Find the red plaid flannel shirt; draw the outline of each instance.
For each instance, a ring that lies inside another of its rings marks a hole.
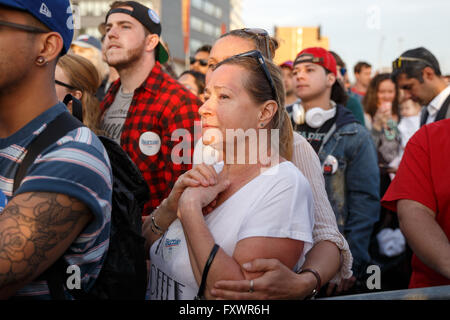
[[[168,195],[179,176],[192,168],[191,164],[176,164],[171,160],[172,149],[181,141],[189,143],[189,158],[192,162],[194,142],[199,137],[194,137],[194,121],[200,121],[198,110],[201,103],[198,98],[163,71],[157,61],[146,81],[135,91],[121,135],[121,145],[141,171],[150,189],[151,200],[145,205],[143,215],[149,215]],[[161,148],[156,155],[148,156],[141,152],[139,142],[141,135],[146,132],[154,132],[161,138]],[[101,105],[102,112],[110,107],[121,84],[119,78],[110,88]],[[184,136],[177,141],[171,141],[172,132],[182,128],[188,130],[190,134]],[[176,152],[181,156],[186,156],[181,152]]]

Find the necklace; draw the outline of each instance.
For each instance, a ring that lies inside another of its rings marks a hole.
[[[384,128],[384,134],[387,140],[391,141],[395,139],[397,135],[397,127],[396,123],[393,119],[389,119],[387,122],[387,128]]]

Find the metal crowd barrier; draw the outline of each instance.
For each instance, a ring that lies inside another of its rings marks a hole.
[[[359,294],[326,298],[321,298],[316,300],[450,300],[450,285],[445,286],[429,287],[426,288],[411,289],[388,291],[384,291],[373,293]]]

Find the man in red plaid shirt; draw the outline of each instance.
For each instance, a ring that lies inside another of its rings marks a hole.
[[[149,215],[168,195],[178,177],[191,168],[190,162],[192,154],[194,138],[194,122],[199,120],[198,109],[201,103],[197,98],[175,80],[161,70],[161,63],[167,62],[168,54],[159,40],[161,25],[157,14],[152,10],[134,1],[115,1],[106,17],[105,53],[108,64],[118,70],[120,79],[113,83],[101,105],[103,113],[102,128],[106,135],[118,142],[129,155],[139,168],[148,184],[151,194],[151,199],[145,206],[143,215]],[[172,133],[177,137],[172,142]],[[179,158],[172,158],[172,153]]]

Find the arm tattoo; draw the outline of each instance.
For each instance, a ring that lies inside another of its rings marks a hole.
[[[85,205],[78,200],[61,194],[37,192],[33,192],[16,196],[0,214],[0,288],[25,281],[35,274],[41,264],[49,259],[48,253],[71,234],[85,213],[89,212]]]

